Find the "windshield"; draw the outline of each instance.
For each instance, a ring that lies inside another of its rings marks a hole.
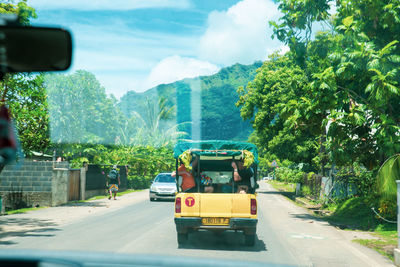
[[[164,183],[175,183],[175,178],[170,175],[164,174],[160,175],[159,175],[155,178],[155,182]]]
[[[71,33],[73,45],[71,67],[66,71],[4,74],[0,68],[0,140],[0,213],[7,216],[0,216],[0,251],[8,249],[30,249],[114,253],[228,260],[301,266],[385,266],[397,257],[397,189],[400,169],[400,0],[217,0],[56,0],[2,0],[0,4],[0,65],[7,61],[7,52],[2,45],[4,38],[11,38],[3,25],[15,25],[63,28]],[[19,19],[14,21],[4,14],[17,14]],[[4,164],[11,156],[17,156],[10,164]],[[158,182],[174,185],[153,185]]]

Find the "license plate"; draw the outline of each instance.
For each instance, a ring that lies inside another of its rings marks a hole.
[[[205,225],[229,225],[229,218],[202,218],[202,224]]]

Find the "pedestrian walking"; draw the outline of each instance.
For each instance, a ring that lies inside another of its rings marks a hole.
[[[116,200],[116,196],[119,189],[120,183],[120,176],[116,165],[114,165],[112,170],[109,172],[107,181],[107,185],[109,192],[109,197],[108,199],[114,198],[114,200]]]

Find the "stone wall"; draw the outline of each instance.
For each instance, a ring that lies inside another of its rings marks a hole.
[[[52,199],[54,194],[52,192],[54,180],[54,168],[59,168],[68,169],[69,165],[68,162],[35,161],[30,160],[24,160],[24,161],[17,163],[6,165],[0,174],[0,194],[6,209],[11,207],[10,198],[13,196],[18,196],[19,192],[22,192],[22,201],[25,202],[26,206],[49,206],[53,205]]]
[[[69,168],[69,162],[63,162],[41,161],[29,160],[25,160],[21,162],[8,165],[0,172],[0,195],[3,205],[2,209],[8,210],[18,208],[15,203],[18,202],[23,207],[54,206],[66,203],[71,199],[69,187],[71,182],[70,175],[71,171],[76,171]],[[102,173],[102,169],[98,166],[90,165],[80,169],[79,199],[86,199],[96,195],[102,195],[106,194],[106,175]],[[121,182],[120,190],[123,191],[127,185],[127,175],[125,166],[119,166]]]

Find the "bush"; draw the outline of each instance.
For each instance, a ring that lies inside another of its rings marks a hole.
[[[380,215],[386,219],[396,219],[397,213],[397,205],[396,201],[392,201],[383,199],[379,201],[379,208],[378,208]]]
[[[155,177],[151,176],[147,176],[131,175],[133,176],[128,176],[128,188],[133,189],[146,189],[150,187],[152,179]]]
[[[372,171],[368,171],[366,168],[355,163],[353,166],[353,176],[350,177],[349,182],[353,183],[356,186],[357,190],[357,195],[362,196],[368,196],[375,193],[374,190],[375,180],[376,180],[374,175]]]
[[[304,196],[308,196],[312,195],[312,191],[309,186],[305,185],[304,184],[301,188],[301,194]]]
[[[281,181],[289,183],[302,183],[304,174],[302,171],[297,170],[293,170],[289,168],[283,167],[281,168],[277,168],[276,171],[276,179],[279,181]]]

